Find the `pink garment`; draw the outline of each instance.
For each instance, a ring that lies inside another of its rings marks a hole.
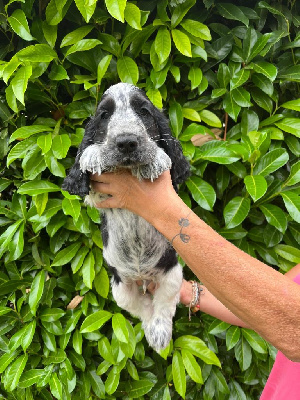
[[[300,400],[300,362],[292,362],[287,358],[279,351],[278,352],[274,364],[267,382],[265,387],[259,400]],[[300,274],[294,278],[294,282],[298,283],[300,286]]]

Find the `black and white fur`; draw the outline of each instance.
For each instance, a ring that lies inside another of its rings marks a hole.
[[[77,154],[75,162],[63,184],[63,189],[73,194],[84,196],[87,204],[96,207],[103,195],[93,192],[89,185],[89,173],[102,173],[106,171],[113,171],[120,167],[130,168],[133,174],[139,178],[155,180],[163,171],[170,169],[173,185],[176,190],[179,183],[183,182],[189,175],[189,165],[183,155],[179,142],[173,138],[166,118],[149,100],[141,89],[129,84],[120,83],[110,87],[103,95],[95,116],[87,124],[84,137]],[[158,231],[142,218],[126,210],[120,209],[101,209],[102,219],[103,255],[113,274],[111,282],[113,296],[119,306],[141,319],[147,341],[157,351],[166,348],[172,336],[172,319],[175,313],[182,281],[182,269],[177,260],[175,251],[171,245]],[[153,297],[141,290],[135,282],[142,279],[145,287],[151,280],[158,285]]]

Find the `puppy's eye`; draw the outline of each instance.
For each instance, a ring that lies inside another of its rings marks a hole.
[[[108,119],[109,117],[109,112],[105,111],[104,110],[101,114],[101,119]]]
[[[148,112],[147,108],[143,107],[140,109],[140,115],[145,116],[149,114],[149,110]]]

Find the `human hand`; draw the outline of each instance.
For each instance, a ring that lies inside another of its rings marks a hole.
[[[121,169],[113,173],[105,173],[100,175],[94,174],[90,177],[92,187],[94,191],[103,193],[111,196],[96,205],[100,208],[123,208],[133,212],[143,217],[149,221],[157,215],[163,213],[172,203],[178,196],[173,188],[169,170],[162,173],[155,181],[145,180],[140,180],[134,176],[127,169]]]
[[[191,302],[193,296],[192,287],[192,283],[183,279],[180,292],[180,302],[184,305],[189,306]],[[152,295],[154,295],[155,291],[158,287],[158,285],[152,281],[146,286],[146,291]],[[141,287],[142,285],[143,287],[144,283],[141,279],[140,281],[137,281],[137,285]]]

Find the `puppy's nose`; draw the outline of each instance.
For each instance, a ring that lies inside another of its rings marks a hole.
[[[116,141],[117,147],[120,152],[126,154],[126,153],[130,153],[136,150],[138,146],[138,141],[136,136],[132,135],[124,135],[116,137]]]

